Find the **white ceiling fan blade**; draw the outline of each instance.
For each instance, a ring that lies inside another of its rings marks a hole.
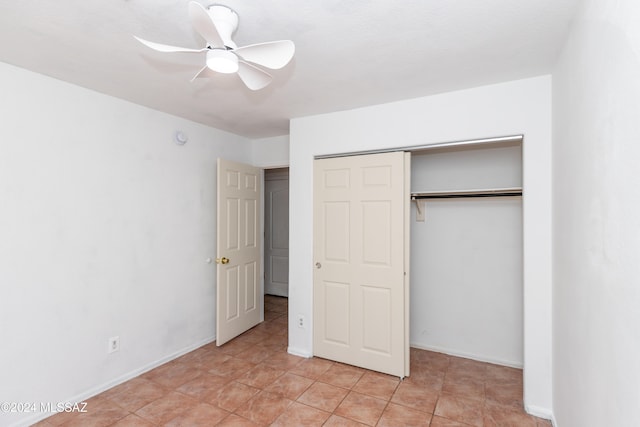
[[[240,78],[249,89],[254,91],[262,89],[270,83],[272,79],[272,76],[264,71],[250,64],[243,61],[239,61],[239,65],[238,74]]]
[[[191,1],[188,6],[189,14],[192,24],[196,31],[213,47],[221,48],[225,46],[221,36],[205,7],[199,3],[194,1]]]
[[[295,50],[295,46],[293,42],[289,40],[269,42],[245,46],[235,49],[234,53],[238,54],[244,60],[272,69],[279,69],[287,65],[294,55]]]
[[[150,48],[157,51],[164,52],[191,52],[193,53],[202,52],[208,49],[207,48],[199,49],[195,49],[179,47],[157,43],[145,40],[136,36],[132,36],[141,43]]]
[[[201,69],[194,75],[190,81],[193,82],[198,78],[202,78],[211,77],[209,71],[210,71],[208,67],[206,65]]]

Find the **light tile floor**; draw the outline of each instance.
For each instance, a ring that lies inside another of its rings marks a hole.
[[[306,359],[287,354],[287,299],[267,296],[265,300],[265,321],[239,337],[220,347],[209,344],[87,400],[87,413],[59,413],[35,425],[42,427],[105,426],[123,427],[170,426],[390,426],[426,426],[439,427],[494,426],[533,427],[550,426],[550,422],[527,415],[522,409],[522,371],[411,348],[411,376],[400,382],[398,378],[319,358]]]

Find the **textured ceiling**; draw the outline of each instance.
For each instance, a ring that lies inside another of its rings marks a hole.
[[[563,44],[578,0],[320,0],[312,1],[290,0],[255,1],[219,0],[239,13],[240,21],[234,40],[239,46],[273,40],[290,39],[296,43],[296,55],[287,67],[274,73],[274,82],[259,92],[247,91],[236,75],[221,75],[215,80],[189,81],[204,63],[204,54],[164,54],[150,50],[133,39],[134,34],[151,41],[186,47],[204,47],[204,42],[188,23],[187,0],[75,0],[56,1],[26,0],[13,1],[2,0],[0,4],[0,60],[107,94],[251,138],[257,138],[287,134],[290,118],[342,110],[549,73]]]

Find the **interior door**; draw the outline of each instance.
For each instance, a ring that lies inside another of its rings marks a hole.
[[[265,170],[265,274],[265,294],[287,297],[288,293],[289,247],[289,186],[288,169]]]
[[[260,169],[247,165],[218,158],[217,169],[217,300],[216,321],[216,342],[218,347],[259,323],[261,316],[260,268],[261,244],[262,244],[259,219],[261,200]]]
[[[408,282],[406,278],[408,254],[407,220],[409,204],[408,165],[410,160],[409,153],[398,152],[315,160],[314,170],[314,355],[401,377],[408,373]]]

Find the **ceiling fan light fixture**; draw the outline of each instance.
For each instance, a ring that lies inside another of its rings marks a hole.
[[[239,47],[235,44],[231,38],[238,26],[238,16],[236,12],[224,5],[214,4],[207,7],[203,6],[199,0],[190,0],[188,4],[188,13],[191,24],[197,33],[207,42],[203,48],[197,49],[174,46],[153,42],[134,36],[142,44],[154,50],[167,53],[178,52],[201,53],[206,52],[205,63],[190,81],[203,77],[215,77],[215,74],[237,74],[239,78],[249,90],[259,90],[267,86],[272,80],[272,76],[262,68],[277,70],[286,66],[293,57],[295,50],[294,43],[290,40],[283,40],[251,44]]]
[[[207,52],[206,63],[207,67],[214,71],[225,74],[237,73],[239,67],[238,62],[238,57],[233,53],[231,51],[219,49],[212,49]]]

